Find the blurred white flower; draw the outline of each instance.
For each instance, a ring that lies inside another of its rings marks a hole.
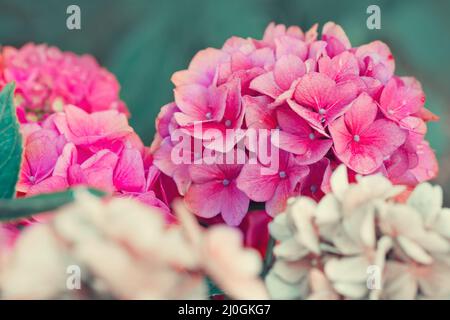
[[[207,298],[206,276],[212,277],[232,298],[266,298],[265,287],[259,277],[261,263],[257,254],[242,247],[239,231],[220,226],[205,230],[199,226],[191,214],[178,205],[176,210],[180,212],[181,225],[166,225],[160,213],[131,199],[114,198],[104,202],[81,189],[77,194],[77,201],[61,209],[45,224],[35,225],[24,231],[18,241],[2,275],[2,295],[6,299],[53,298],[106,298],[129,299],[174,299]],[[66,287],[67,269],[72,264],[81,268],[82,282],[81,290],[70,290]]]
[[[345,166],[341,166],[336,169],[331,178],[331,191],[318,203],[307,197],[289,199],[287,209],[275,218],[270,227],[271,236],[277,241],[274,251],[276,260],[265,280],[271,297],[285,299],[360,299],[371,298],[400,299],[426,297],[440,297],[450,298],[450,210],[442,207],[442,190],[427,183],[419,185],[411,195],[406,204],[395,203],[391,200],[405,189],[401,186],[395,186],[387,179],[380,175],[364,176],[357,176],[356,183],[349,183]],[[373,267],[380,271],[380,280],[381,288],[372,288],[368,284],[370,274],[367,272]]]

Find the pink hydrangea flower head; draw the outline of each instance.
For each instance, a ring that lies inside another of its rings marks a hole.
[[[8,46],[3,47],[1,52],[0,75],[0,87],[13,80],[16,84],[15,101],[19,118],[23,122],[31,122],[43,120],[52,113],[60,111],[65,104],[73,104],[89,113],[104,110],[116,110],[128,115],[126,104],[119,98],[120,86],[115,77],[105,69],[99,66],[96,60],[91,56],[87,55],[79,56],[70,52],[62,52],[58,48],[45,45],[38,45],[29,43],[20,48],[16,48]]]
[[[187,70],[176,72],[171,79],[175,86],[174,102],[163,107],[157,121],[157,132],[152,148],[155,153],[155,165],[173,179],[191,210],[203,219],[218,215],[223,208],[212,201],[200,201],[202,192],[209,194],[223,194],[223,187],[219,183],[224,176],[219,170],[214,174],[210,173],[207,180],[198,181],[197,171],[221,167],[219,163],[208,164],[196,163],[194,171],[192,163],[202,159],[205,150],[227,153],[243,148],[248,161],[244,164],[232,162],[226,165],[237,168],[231,180],[236,181],[235,188],[250,200],[250,209],[255,202],[263,202],[268,214],[274,216],[284,209],[288,198],[299,194],[311,197],[318,201],[330,191],[330,177],[334,169],[343,163],[349,179],[355,180],[357,176],[378,173],[388,177],[394,184],[404,184],[412,188],[419,183],[436,176],[438,167],[434,153],[425,138],[428,121],[438,120],[437,116],[425,108],[425,95],[419,82],[411,77],[401,77],[395,74],[395,60],[387,44],[377,41],[353,47],[342,27],[330,21],[324,25],[320,35],[317,23],[305,32],[296,26],[289,27],[272,23],[266,28],[262,39],[231,37],[218,49],[208,48],[195,55]],[[177,139],[189,136],[192,141],[183,145],[202,145],[197,151],[185,150],[187,163],[174,163],[172,156],[179,152],[183,144]],[[232,221],[235,225],[244,218],[243,207],[235,205],[226,215],[239,218]],[[211,139],[210,129],[222,135],[222,139]],[[266,148],[262,150],[255,146],[254,142],[266,142]],[[206,183],[214,184],[217,188],[204,189]],[[270,164],[266,160],[265,150],[270,153]],[[230,224],[230,219],[225,217],[221,212],[225,222]],[[205,212],[208,206],[213,209],[209,214]],[[231,140],[228,129],[235,133]],[[271,167],[274,163],[279,165],[278,170]],[[195,125],[201,125],[201,130],[195,130]]]
[[[94,112],[90,114],[79,108],[67,104],[62,112],[53,114],[39,124],[35,123],[22,124],[21,128],[25,139],[23,161],[17,190],[21,196],[26,196],[59,191],[75,186],[86,186],[99,189],[120,197],[133,197],[150,206],[160,208],[170,222],[174,219],[168,207],[174,196],[169,194],[170,187],[165,193],[162,186],[163,173],[153,165],[153,157],[149,155],[149,151],[129,125],[126,116],[114,110]]]

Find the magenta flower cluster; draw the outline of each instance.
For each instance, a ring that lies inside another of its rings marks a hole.
[[[114,75],[98,65],[97,61],[90,55],[79,56],[71,52],[63,52],[55,47],[49,47],[43,44],[37,45],[29,43],[20,48],[6,46],[2,48],[0,58],[0,88],[9,82],[14,81],[16,85],[15,102],[19,119],[22,123],[39,121],[44,119],[51,113],[62,111],[65,104],[72,104],[90,113],[93,112],[113,109],[124,113],[128,113],[125,103],[119,98],[120,86]]]
[[[424,107],[425,97],[419,82],[414,78],[396,76],[394,58],[388,46],[379,40],[353,48],[342,28],[331,21],[324,25],[319,39],[316,24],[305,33],[298,27],[270,24],[266,30],[262,40],[234,37],[227,40],[221,49],[208,48],[197,53],[186,70],[177,72],[171,77],[174,84],[174,102],[163,107],[156,123],[158,131],[153,146],[155,150],[155,165],[162,171],[173,178],[188,207],[200,217],[211,218],[220,214],[227,224],[239,225],[248,211],[250,201],[265,203],[266,211],[273,216],[284,210],[288,197],[303,194],[318,199],[329,190],[329,177],[336,166],[343,162],[349,169],[349,175],[381,173],[394,183],[411,186],[434,177],[438,169],[434,153],[424,137],[427,129],[426,122],[438,118]],[[261,174],[263,163],[229,164],[218,163],[206,164],[173,164],[172,153],[178,142],[173,139],[174,132],[179,129],[195,141],[200,140],[204,148],[220,149],[194,130],[199,123],[203,130],[214,129],[224,132],[231,129],[279,129],[279,138],[271,140],[271,149],[279,151],[279,170],[271,174]]]

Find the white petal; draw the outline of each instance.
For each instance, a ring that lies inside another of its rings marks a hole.
[[[333,258],[326,262],[324,270],[326,275],[330,280],[335,281],[344,282],[346,281],[355,283],[357,282],[361,282],[365,283],[367,276],[367,269],[370,265],[367,259],[363,256],[357,256],[355,257],[337,258]]]
[[[271,236],[277,240],[282,241],[291,238],[293,235],[292,231],[289,227],[287,220],[287,215],[286,213],[282,213],[278,215],[274,218],[274,219],[269,225],[269,229]]]
[[[326,277],[324,273],[317,269],[311,269],[309,276],[309,285],[312,293],[308,297],[309,300],[334,300],[339,298],[339,295],[335,292],[333,287],[329,280]]]
[[[371,247],[371,248],[375,246],[376,239],[375,220],[375,212],[373,211],[369,211],[364,218],[361,225],[360,232],[360,236],[362,241],[367,247]]]
[[[346,166],[342,164],[338,167],[335,170],[330,179],[331,189],[332,191],[338,199],[342,201],[347,190],[349,186],[347,170]]]
[[[349,298],[354,299],[359,299],[363,298],[367,295],[368,291],[368,289],[365,284],[352,283],[346,282],[336,282],[334,285],[335,290],[339,293]]]
[[[412,239],[419,244],[423,248],[429,252],[434,253],[445,253],[450,252],[450,241],[449,241],[440,235],[436,232],[432,231],[427,231],[420,234]]]
[[[316,206],[316,203],[310,198],[304,197],[300,197],[294,204],[290,206],[289,211],[291,217],[297,230],[297,232],[295,236],[297,240],[311,251],[317,254],[321,253],[320,252],[318,236],[317,236],[312,222]]]
[[[385,264],[386,256],[388,252],[392,247],[393,246],[393,242],[391,238],[387,236],[383,236],[377,243],[377,249],[374,264],[378,266],[382,271],[383,269]]]
[[[387,262],[384,274],[383,289],[382,298],[390,300],[408,300],[415,299],[417,294],[418,288],[418,284],[411,273],[407,271],[408,269],[407,265],[401,263],[395,262]]]
[[[424,221],[427,226],[430,226],[434,223],[437,216],[442,207],[443,201],[443,192],[441,186],[433,186],[428,183],[422,183],[415,188],[408,199],[407,203],[411,206],[415,208],[423,215]]]
[[[445,208],[440,211],[440,212],[434,225],[434,230],[435,230],[443,236],[449,239],[450,239],[450,210],[449,208]]]
[[[341,216],[340,209],[340,205],[337,198],[333,194],[329,193],[330,194],[325,195],[318,204],[316,209],[315,218],[315,222],[319,225],[330,224],[338,222]]]
[[[430,270],[423,275],[425,276],[418,278],[419,287],[424,295],[429,297],[450,299],[450,267],[441,263],[437,262],[430,266]]]
[[[282,280],[273,272],[269,272],[265,279],[265,283],[268,291],[272,299],[297,299],[302,298],[302,294],[306,293],[304,288],[303,291],[299,284],[291,284],[287,283]]]
[[[275,246],[273,251],[275,255],[275,256],[291,261],[297,260],[303,257],[309,253],[309,250],[305,247],[299,244],[295,238],[293,238],[283,241]]]
[[[361,253],[363,249],[360,245],[360,244],[356,242],[351,238],[349,236],[345,230],[342,226],[339,226],[339,227],[335,229],[333,235],[331,236],[331,240],[335,247],[342,253],[346,255],[349,255]]]
[[[433,262],[433,258],[421,247],[416,243],[410,239],[402,236],[398,236],[397,240],[400,246],[407,255],[416,261],[423,264],[430,264]]]
[[[287,262],[282,260],[277,260],[270,271],[273,272],[285,282],[294,284],[305,280],[308,275],[310,268],[306,261]]]

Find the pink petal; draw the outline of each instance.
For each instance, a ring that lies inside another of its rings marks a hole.
[[[364,139],[361,140],[367,140],[370,145],[377,147],[385,157],[391,154],[399,147],[404,143],[407,137],[407,133],[396,125],[394,122],[388,120],[380,119],[374,122],[364,133]]]
[[[122,138],[134,131],[128,124],[126,116],[115,111],[102,111],[89,114],[77,107],[69,105],[64,108],[65,114],[58,114],[55,118],[55,124],[60,132],[63,133],[66,138],[75,144],[78,145],[94,144],[102,140]]]
[[[192,85],[187,85],[178,87],[174,89],[175,102],[179,109],[185,114],[190,116],[195,117],[199,120],[202,119],[206,119],[205,116],[209,111],[208,104],[208,98],[209,94],[207,88],[203,86],[195,84],[190,84]]]
[[[342,117],[337,119],[329,125],[330,133],[334,143],[334,148],[337,154],[342,154],[348,149],[350,144],[353,139],[353,135],[349,131],[345,123],[344,117]]]
[[[17,187],[18,191],[26,192],[30,186],[41,181],[51,175],[58,157],[57,134],[53,131],[43,129],[30,134],[27,140],[24,149],[24,154],[21,172],[20,180]]]
[[[359,68],[358,61],[352,53],[346,51],[336,56],[331,59],[326,56],[322,57],[319,61],[319,71],[325,74],[332,79],[339,81],[346,76],[351,75],[359,76]]]
[[[297,155],[296,158],[297,163],[303,165],[307,165],[312,164],[318,161],[324,157],[328,152],[333,144],[333,141],[330,139],[316,139],[313,141],[309,141],[307,149],[305,153]]]
[[[113,180],[113,171],[118,160],[117,155],[107,150],[102,150],[95,154],[80,165],[86,184],[92,187],[101,189],[102,190],[111,191],[114,189]]]
[[[161,109],[155,121],[155,126],[157,129],[158,134],[162,136],[163,138],[169,136],[172,128],[171,127],[173,116],[173,114],[179,110],[175,103],[171,103],[164,105]]]
[[[347,126],[353,134],[359,134],[368,128],[372,124],[376,117],[378,108],[377,106],[370,96],[364,93],[363,93],[352,103],[351,107],[345,115],[345,122]]]
[[[291,109],[287,107],[279,107],[276,112],[278,123],[281,130],[303,137],[308,137],[311,132],[313,131],[307,122],[299,116]]]
[[[278,173],[273,175],[262,175],[261,171],[264,167],[259,164],[245,164],[242,169],[240,174],[236,181],[237,183],[237,187],[244,192],[251,200],[259,202],[263,202],[269,200],[273,195],[275,191],[279,178]],[[256,185],[259,188],[255,188]]]
[[[423,141],[422,143],[417,146],[417,153],[419,158],[417,167],[412,170],[413,175],[417,178],[419,182],[427,181],[436,177],[439,170],[439,166],[436,157],[435,153],[433,151],[430,147],[427,141]]]
[[[328,22],[323,26],[322,33],[322,37],[326,39],[324,40],[331,38],[331,37],[337,39],[343,45],[345,49],[349,49],[351,48],[351,44],[347,36],[341,26],[336,24],[333,22]]]
[[[68,188],[68,183],[67,185],[66,179],[63,178],[58,176],[53,176],[44,180],[37,184],[32,186],[29,190],[28,195],[33,195],[45,193],[50,193],[60,191],[62,191]]]
[[[270,102],[268,98],[264,96],[255,97],[247,96],[243,96],[243,104],[245,111],[245,122],[248,128],[259,129],[274,129],[277,127],[277,123],[274,112],[266,107]]]
[[[64,148],[62,153],[60,157],[58,159],[55,165],[54,172],[53,170],[53,175],[58,176],[65,178],[67,178],[69,167],[77,163],[78,153],[76,148],[74,144],[72,143],[68,143]]]
[[[307,121],[311,126],[313,128],[322,134],[326,136],[327,136],[324,126],[322,122],[322,116],[318,113],[313,111],[298,104],[294,101],[289,99],[288,101],[287,99],[288,104],[292,110],[296,112],[299,116]]]
[[[259,76],[252,80],[253,81],[249,84],[251,89],[275,99],[280,95],[282,94],[283,90],[280,88],[275,80],[275,77],[273,72],[268,72]]]
[[[224,220],[228,225],[233,226],[237,226],[240,224],[247,213],[249,205],[249,199],[246,194],[237,188],[235,180],[224,189],[221,210],[222,216]]]
[[[293,55],[298,57],[302,60],[306,59],[308,51],[308,47],[306,43],[300,39],[288,36],[283,36],[275,39],[276,56],[278,60],[279,59],[286,55]]]
[[[355,53],[356,56],[360,62],[360,66],[366,64],[366,71],[363,75],[370,76],[376,78],[383,83],[385,83],[390,79],[394,73],[395,66],[395,62],[390,50],[388,46],[384,43],[380,41],[374,41],[370,43],[359,47],[358,47]],[[371,68],[367,68],[368,62]]]
[[[290,181],[287,179],[280,182],[277,187],[271,199],[267,200],[265,207],[266,211],[269,215],[273,217],[277,214],[284,211],[286,207],[287,203],[286,203],[288,198],[293,195],[293,190],[291,186]]]
[[[289,89],[294,81],[304,75],[306,71],[305,65],[301,59],[296,56],[292,55],[287,55],[280,58],[275,64],[273,73],[276,82],[279,87],[284,91]]]
[[[218,64],[227,60],[228,56],[229,55],[220,50],[212,48],[208,48],[200,51],[193,57],[188,70],[178,71],[173,74],[171,80],[176,87],[184,85],[197,83],[205,86],[209,86],[212,82],[215,75]]]
[[[141,153],[138,150],[126,148],[122,153],[120,157],[114,170],[113,182],[115,186],[118,190],[130,192],[134,192],[143,191],[145,184],[145,177],[144,166]]]
[[[329,104],[333,102],[334,94],[335,82],[324,74],[313,72],[311,72],[302,77],[297,85],[294,94],[294,98],[296,102],[300,105],[304,107],[309,107],[313,108],[317,111],[321,108],[326,108]]]
[[[194,183],[205,183],[210,181],[215,180],[221,181],[226,178],[225,173],[221,170],[219,166],[215,164],[194,164],[189,166],[189,171],[191,178]]]
[[[199,216],[205,218],[211,218],[215,216],[221,212],[223,197],[222,193],[224,188],[224,186],[221,181],[210,181],[205,183],[199,184],[192,184],[187,192],[185,196],[185,202],[189,209]]]
[[[227,91],[225,112],[224,112],[222,122],[226,122],[229,120],[231,123],[231,125],[227,126],[233,128],[240,127],[242,123],[243,113],[241,94],[240,87],[240,81],[236,79],[226,84]]]

